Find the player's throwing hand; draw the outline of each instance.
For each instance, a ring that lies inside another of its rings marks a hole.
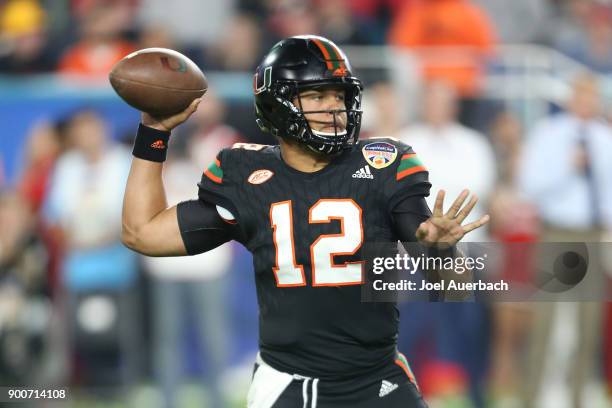
[[[185,110],[169,117],[155,117],[142,111],[141,118],[141,123],[146,126],[163,131],[170,131],[185,121],[197,110],[198,106],[202,100],[202,98],[195,98],[192,102]]]
[[[437,195],[432,217],[419,225],[416,234],[417,239],[422,243],[428,246],[436,245],[446,247],[452,246],[462,239],[465,234],[488,223],[490,218],[489,215],[484,215],[478,220],[462,226],[462,223],[470,213],[478,201],[477,197],[473,195],[466,206],[461,208],[466,199],[469,195],[469,190],[465,189],[460,194],[446,213],[443,213],[443,203],[445,194],[444,190],[440,190]]]

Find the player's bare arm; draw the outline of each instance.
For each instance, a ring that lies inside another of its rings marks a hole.
[[[134,157],[132,163],[124,197],[122,217],[122,240],[125,245],[137,252],[151,256],[178,256],[187,254],[179,229],[176,206],[168,208],[162,177],[163,163],[141,159]],[[156,118],[146,113],[142,113],[141,121],[144,126],[164,132],[168,132],[185,121],[196,111],[201,99],[197,98],[191,103],[188,108],[178,114],[163,118]]]

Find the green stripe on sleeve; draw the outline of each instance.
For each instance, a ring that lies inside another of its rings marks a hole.
[[[221,179],[223,178],[223,171],[216,163],[212,163],[208,168],[208,171],[211,173],[215,176]]]
[[[419,158],[415,156],[408,158],[402,160],[399,165],[397,171],[399,173],[408,169],[418,166],[423,166],[423,164]]]

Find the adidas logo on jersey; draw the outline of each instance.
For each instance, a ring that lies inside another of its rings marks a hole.
[[[355,172],[352,176],[354,178],[362,178],[373,179],[374,177],[370,170],[370,169],[369,165],[366,165]]]
[[[390,382],[386,380],[383,380],[379,391],[379,397],[383,397],[394,391],[394,390],[398,388],[398,384],[395,384]]]

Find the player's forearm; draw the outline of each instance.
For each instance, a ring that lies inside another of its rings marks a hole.
[[[133,247],[147,224],[151,222],[157,215],[167,208],[167,201],[162,179],[162,163],[154,162],[141,159],[134,157],[128,179],[123,203],[122,222],[122,239],[126,245]]]
[[[201,98],[193,101],[186,110],[175,115],[163,118],[156,118],[146,113],[142,113],[140,124],[134,145],[133,153],[134,157],[129,175],[124,198],[122,218],[122,240],[125,245],[134,250],[143,254],[153,256],[177,256],[186,254],[186,249],[183,243],[177,219],[176,207],[168,208],[162,177],[162,164],[165,160],[171,130],[185,121],[196,110]]]

